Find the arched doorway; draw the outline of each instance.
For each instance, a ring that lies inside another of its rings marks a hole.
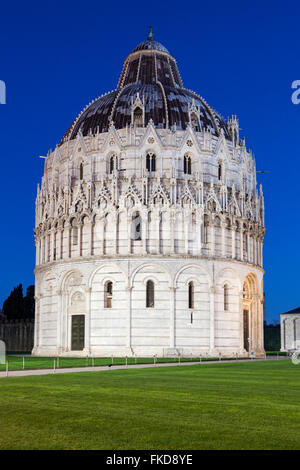
[[[257,351],[261,349],[260,345],[262,332],[261,331],[262,326],[261,317],[261,310],[259,305],[257,281],[255,275],[249,274],[246,278],[243,285],[243,300],[242,323],[242,348],[247,352]]]
[[[70,327],[71,337],[71,351],[82,351],[85,346],[85,296],[81,291],[77,291],[71,295],[70,316],[71,323]]]
[[[72,315],[71,330],[71,350],[74,351],[82,351],[84,348],[85,322],[85,315]]]

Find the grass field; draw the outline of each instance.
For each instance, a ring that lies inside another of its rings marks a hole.
[[[102,372],[63,374],[0,379],[0,449],[8,449],[212,449],[300,449],[300,366],[293,365],[291,361],[274,361],[261,362],[208,364],[183,367],[113,370]]]

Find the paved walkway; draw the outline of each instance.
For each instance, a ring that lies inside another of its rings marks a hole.
[[[0,373],[0,378],[9,377],[20,377],[38,375],[60,374],[65,373],[92,372],[98,372],[112,370],[135,369],[139,369],[153,367],[171,367],[178,366],[176,367],[195,365],[212,364],[233,363],[242,362],[240,363],[249,362],[258,362],[272,360],[285,360],[290,358],[284,356],[280,356],[277,358],[273,356],[269,356],[269,357],[261,359],[226,360],[187,362],[147,364],[137,364],[126,366],[126,365],[100,366],[72,367],[73,368],[44,369],[16,370],[8,371],[8,376],[5,371]]]

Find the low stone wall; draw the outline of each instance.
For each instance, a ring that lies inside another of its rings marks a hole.
[[[0,340],[4,341],[6,346],[6,351],[22,351],[31,352],[33,347],[34,339],[34,320],[27,321],[21,320],[15,320],[11,321],[3,320],[0,323]]]

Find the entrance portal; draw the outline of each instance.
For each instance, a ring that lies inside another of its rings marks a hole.
[[[248,353],[249,351],[249,314],[248,310],[243,310],[243,332],[244,344],[244,348]]]
[[[84,343],[85,321],[85,315],[72,315],[71,340],[71,350],[76,351],[80,351],[84,349]]]

